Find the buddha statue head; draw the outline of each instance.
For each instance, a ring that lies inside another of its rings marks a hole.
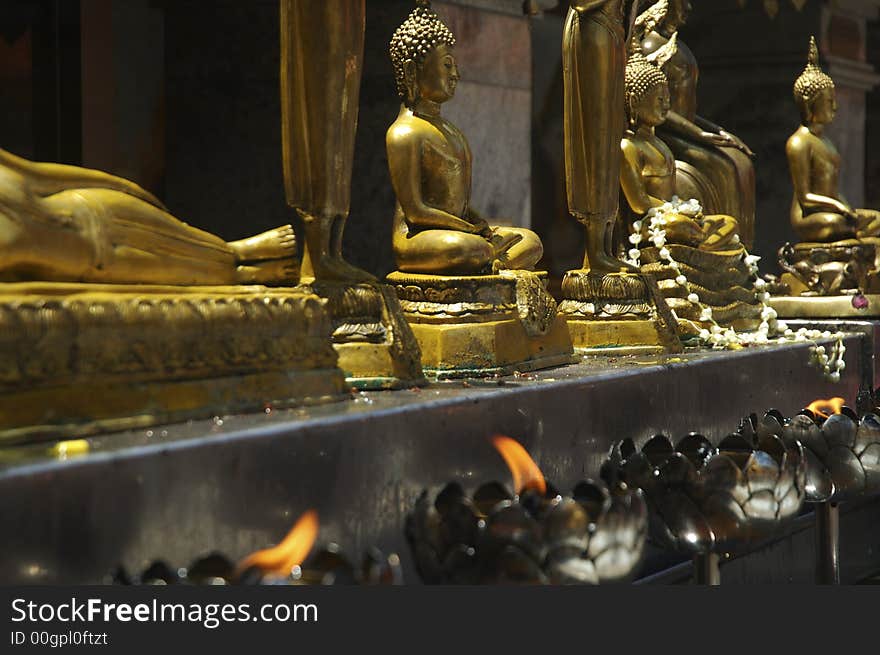
[[[653,128],[664,123],[670,110],[671,104],[668,80],[662,69],[663,64],[674,54],[677,42],[677,34],[673,34],[668,43],[648,57],[644,55],[638,45],[640,41],[634,37],[625,71],[626,111],[630,126],[633,129],[640,125],[646,125]]]
[[[836,113],[837,107],[834,81],[822,69],[819,63],[819,53],[815,37],[811,37],[808,63],[804,71],[796,81],[794,87],[794,98],[801,114],[802,121],[805,125],[814,124],[827,124],[832,122]]]
[[[453,98],[459,77],[454,51],[456,40],[453,34],[431,7],[431,0],[416,0],[417,7],[394,33],[390,45],[390,53],[399,94],[403,103],[412,110],[421,99],[441,104]]]

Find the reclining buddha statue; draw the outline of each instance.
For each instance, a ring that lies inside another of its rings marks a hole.
[[[471,205],[473,157],[463,132],[441,115],[441,106],[453,98],[460,78],[453,33],[432,8],[429,0],[417,0],[415,9],[393,35],[389,50],[401,103],[400,113],[387,132],[386,142],[390,176],[397,200],[393,223],[392,244],[398,270],[387,279],[396,286],[405,312],[420,342],[425,368],[442,374],[469,371],[495,372],[513,367],[538,368],[570,359],[571,343],[563,344],[563,356],[535,342],[566,333],[557,321],[555,300],[546,292],[546,275],[532,272],[544,252],[540,238],[530,229],[492,226]],[[544,354],[538,358],[528,349],[533,346]]]
[[[346,384],[331,342],[331,323],[320,298],[295,285],[299,271],[294,231],[289,225],[232,243],[175,219],[158,199],[132,182],[103,172],[59,164],[31,162],[0,149],[0,444],[206,417],[339,398]]]
[[[754,155],[741,139],[697,114],[697,90],[699,75],[699,67],[695,55],[679,38],[676,51],[663,68],[669,82],[671,110],[664,124],[657,129],[661,137],[673,152],[678,162],[677,194],[681,197],[696,198],[709,213],[731,215],[737,217],[742,242],[749,248],[753,245],[755,212],[755,173],[751,159]],[[659,0],[638,17],[636,26],[642,34],[642,52],[647,55],[656,52],[686,23],[691,7],[690,0]]]
[[[620,173],[621,189],[635,218],[630,243],[647,247],[630,251],[632,261],[642,263],[642,271],[655,277],[667,302],[679,318],[680,327],[693,328],[712,320],[722,325],[749,328],[762,311],[754,289],[754,280],[745,259],[747,254],[741,243],[737,218],[721,214],[705,214],[699,202],[694,199],[683,202],[676,196],[677,167],[672,150],[654,131],[666,121],[670,110],[670,92],[662,66],[676,46],[677,37],[673,34],[667,43],[648,57],[644,56],[634,38],[626,70],[626,111],[630,126],[622,141],[623,160]]]
[[[296,241],[292,226],[285,226],[245,240],[230,243],[178,220],[151,194],[129,181],[98,171],[57,164],[31,162],[0,149],[0,242],[3,254],[0,272],[0,281],[34,281],[180,285],[284,284],[296,281]]]
[[[839,191],[840,155],[825,133],[826,127],[833,121],[837,108],[834,81],[820,68],[817,41],[812,37],[807,67],[795,82],[794,99],[801,116],[801,125],[788,140],[786,150],[794,191],[790,215],[791,225],[801,242],[793,246],[788,244],[779,251],[779,262],[783,270],[782,283],[790,295],[836,295],[860,290],[866,293],[876,293],[878,287],[877,274],[877,247],[880,243],[880,211],[853,208]]]

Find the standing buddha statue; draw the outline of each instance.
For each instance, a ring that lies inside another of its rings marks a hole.
[[[362,389],[379,389],[418,385],[424,382],[416,341],[404,320],[394,291],[369,274],[347,262],[343,256],[343,233],[349,212],[364,53],[366,0],[279,0],[281,37],[280,77],[281,87],[283,168],[287,202],[301,216],[304,232],[304,251],[301,282],[326,301],[334,326],[333,341],[349,384]]]
[[[619,177],[622,155],[619,143],[624,134],[626,43],[623,0],[570,0],[562,46],[564,93],[564,137],[567,197],[570,213],[586,228],[586,248],[582,269],[568,272],[562,282],[563,302],[559,308],[566,317],[575,347],[582,353],[605,352],[609,348],[645,350],[675,350],[679,348],[674,319],[653,280],[642,275],[638,269],[617,256],[614,240],[615,231],[620,225],[620,196]]]

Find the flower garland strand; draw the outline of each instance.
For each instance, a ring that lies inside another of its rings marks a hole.
[[[844,359],[846,349],[840,332],[821,331],[802,328],[795,332],[778,319],[777,312],[767,304],[771,296],[766,289],[767,284],[759,275],[758,263],[761,258],[750,254],[743,246],[743,259],[750,273],[755,279],[756,300],[761,304],[761,322],[755,332],[737,333],[733,328],[720,326],[713,316],[712,308],[702,302],[698,294],[694,291],[681,266],[673,257],[667,246],[665,226],[668,222],[667,216],[678,214],[698,220],[702,217],[702,207],[697,200],[682,201],[676,196],[672,201],[649,210],[643,219],[635,221],[629,240],[633,247],[628,252],[628,263],[639,268],[643,238],[644,220],[648,220],[648,238],[658,250],[660,258],[674,271],[676,284],[684,289],[688,301],[700,308],[700,322],[710,324],[708,329],[702,329],[699,334],[700,342],[715,349],[736,349],[748,346],[778,343],[812,341],[811,362],[819,368],[826,379],[833,382],[839,382],[846,365]],[[820,346],[816,340],[837,338],[829,354],[824,346]]]

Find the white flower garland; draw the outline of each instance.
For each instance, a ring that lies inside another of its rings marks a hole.
[[[700,340],[714,349],[738,349],[746,346],[779,343],[812,341],[811,360],[829,381],[839,382],[845,366],[844,355],[846,350],[841,333],[824,332],[802,328],[795,332],[778,319],[777,312],[767,304],[771,296],[766,289],[766,283],[759,275],[758,263],[761,258],[750,254],[744,249],[744,261],[755,280],[756,299],[762,306],[760,325],[755,332],[738,333],[731,328],[724,328],[715,321],[711,308],[702,302],[699,296],[692,288],[684,272],[667,247],[665,226],[670,214],[679,214],[698,219],[702,216],[702,207],[695,198],[685,202],[675,196],[672,201],[649,210],[643,219],[635,221],[629,240],[633,247],[629,251],[628,264],[640,267],[643,221],[648,220],[648,238],[659,251],[659,256],[676,273],[675,282],[686,291],[687,300],[700,308],[700,322],[710,324],[709,329],[701,329],[699,336]],[[817,344],[817,339],[837,338],[829,356],[825,347]]]

